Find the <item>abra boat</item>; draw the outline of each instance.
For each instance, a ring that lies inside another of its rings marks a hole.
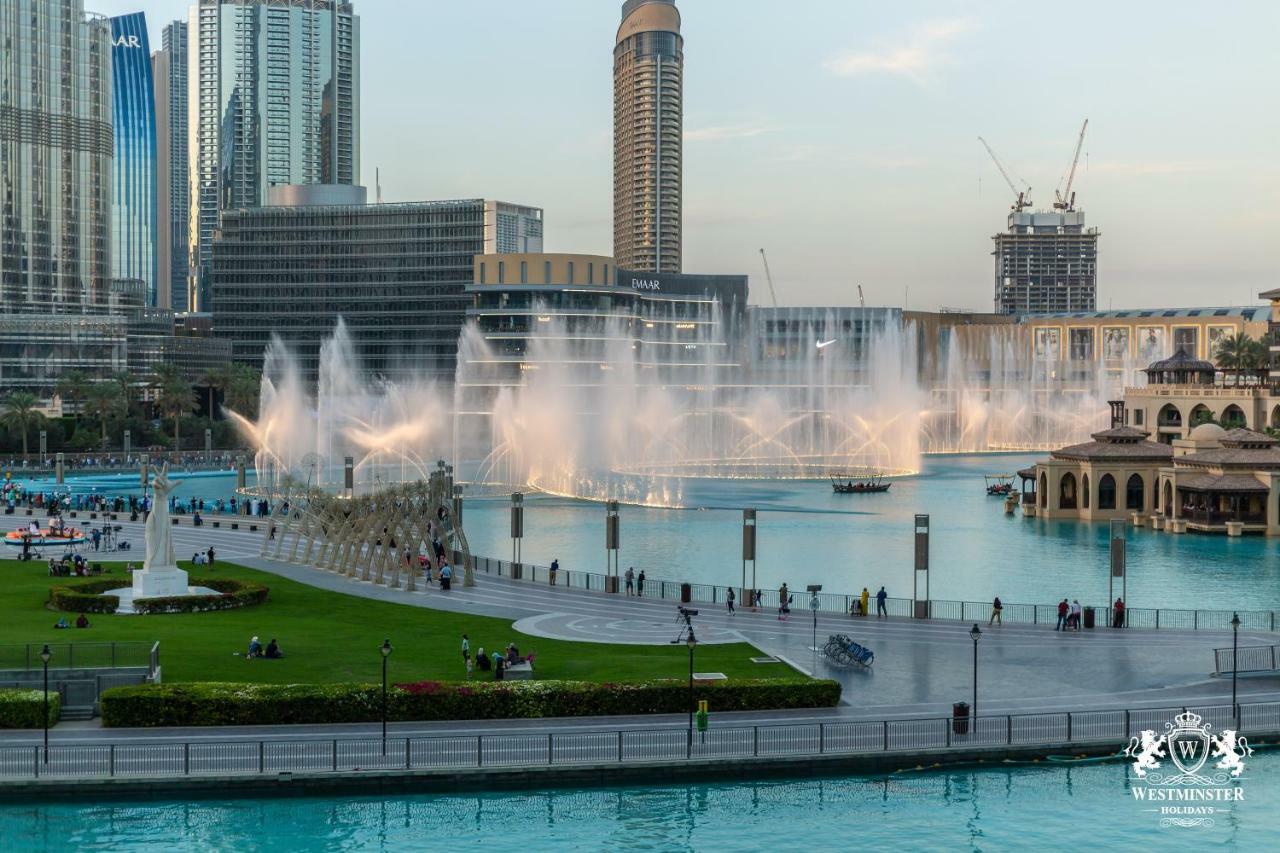
[[[831,478],[834,493],[842,494],[882,493],[889,490],[891,483],[884,480],[883,476],[878,474],[868,476]]]
[[[1005,474],[998,474],[996,475],[984,475],[984,479],[986,484],[986,492],[988,496],[993,496],[1006,497],[1014,493],[1014,488],[1013,484],[1014,476]]]

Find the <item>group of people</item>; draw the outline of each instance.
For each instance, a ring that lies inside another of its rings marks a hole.
[[[1076,598],[1069,601],[1064,597],[1057,606],[1057,621],[1054,631],[1081,630],[1084,610]],[[1117,597],[1112,606],[1112,618],[1111,627],[1116,628],[1123,628],[1126,623],[1126,605],[1121,597]]]
[[[514,642],[508,644],[504,650],[487,654],[483,647],[478,648],[474,660],[471,653],[469,635],[462,634],[461,651],[467,676],[471,679],[473,667],[481,672],[493,672],[493,680],[504,680],[506,672],[512,665],[527,664],[531,666],[535,657],[533,653],[522,656]]]
[[[643,596],[644,585],[646,578],[644,570],[641,570],[637,576],[633,567],[629,567],[624,575],[626,596]],[[558,569],[558,560],[556,563]]]
[[[90,623],[87,617],[84,613],[80,613],[74,623],[74,627],[78,629],[85,629],[90,627]],[[69,629],[73,626],[69,623],[64,615],[53,627],[56,629]]]
[[[56,577],[66,577],[75,576],[86,577],[96,574],[101,574],[103,570],[101,564],[90,564],[81,554],[75,553],[65,554],[62,559],[49,559],[48,564],[49,576]]]
[[[864,587],[859,596],[855,597],[850,607],[850,616],[865,616],[869,614],[870,594],[868,588]],[[876,612],[877,618],[888,618],[887,601],[888,595],[886,589],[883,584],[875,595],[876,603]]]
[[[251,639],[245,658],[248,660],[256,658],[275,659],[283,658],[283,653],[276,639],[272,638],[264,648],[261,643],[258,636],[254,635]]]
[[[193,553],[192,561],[193,565],[202,566],[207,566],[211,568],[215,567],[216,554],[215,550],[211,545],[204,551],[198,551]]]

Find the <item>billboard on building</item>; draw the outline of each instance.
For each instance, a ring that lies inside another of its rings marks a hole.
[[[112,18],[113,108],[114,140],[112,214],[112,277],[118,279],[137,279],[147,283],[147,304],[156,305],[157,153],[154,89],[149,41],[143,12]]]

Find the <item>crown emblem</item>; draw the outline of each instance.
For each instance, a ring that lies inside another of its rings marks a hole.
[[[1185,711],[1181,714],[1175,716],[1175,726],[1179,729],[1200,729],[1203,718],[1199,715],[1189,711]]]

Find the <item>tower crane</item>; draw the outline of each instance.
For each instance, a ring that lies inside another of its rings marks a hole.
[[[1088,119],[1086,118],[1081,128],[1070,167],[1066,176],[1066,186],[1064,191],[1060,192],[1055,188],[1055,201],[1053,205],[1054,209],[1069,211],[1074,210],[1074,195],[1072,188],[1080,154],[1088,125]]]
[[[768,263],[765,249],[762,248],[759,250],[762,257],[773,307],[777,308],[778,306],[774,284]]]
[[[1020,213],[1023,209],[1033,206],[1030,198],[1031,188],[1026,182],[1019,177],[1019,182],[1025,186],[1025,190],[1019,190],[1016,184],[995,152],[982,136],[978,137],[1012,192],[1016,195],[1016,199],[1010,209]]]

